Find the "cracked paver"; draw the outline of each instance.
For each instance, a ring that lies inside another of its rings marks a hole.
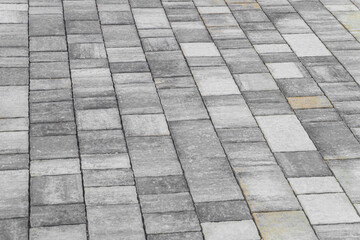
[[[47,239],[72,240],[234,240],[329,240],[360,239],[360,120],[360,0],[276,0],[51,0],[0,0],[0,240],[43,240]]]

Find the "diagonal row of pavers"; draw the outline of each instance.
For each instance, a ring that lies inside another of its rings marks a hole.
[[[358,236],[360,219],[356,208],[360,207],[358,185],[360,163],[359,122],[358,54],[360,50],[356,25],[343,16],[360,12],[355,4],[351,9],[323,1],[253,1],[246,3],[199,0],[181,2],[132,0],[50,1],[29,0],[29,10],[26,0],[15,4],[2,4],[1,46],[4,50],[1,56],[1,76],[0,189],[4,194],[0,198],[0,231],[4,239],[27,239],[29,226],[31,239],[47,239],[59,235],[65,239],[115,239],[121,236],[127,239],[261,239],[335,239]]]

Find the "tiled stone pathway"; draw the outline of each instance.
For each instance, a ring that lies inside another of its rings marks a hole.
[[[346,240],[360,240],[360,0],[95,0],[0,0],[0,240],[116,240]]]

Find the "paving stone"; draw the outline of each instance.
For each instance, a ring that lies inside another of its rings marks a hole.
[[[128,205],[116,205],[94,206],[89,207],[87,210],[88,217],[89,235],[92,238],[100,238],[106,240],[117,238],[119,236],[125,237],[130,240],[145,240],[145,236],[143,228],[139,206],[136,204],[130,204]]]
[[[292,78],[290,79],[277,79],[276,81],[280,88],[283,92],[286,97],[296,97],[315,96],[319,96],[323,95],[323,93],[316,83],[312,78]]]
[[[260,238],[259,234],[253,221],[251,220],[246,220],[242,221],[217,222],[202,223],[201,225],[205,236],[205,240],[214,240],[224,238],[230,240],[259,240]]]
[[[266,165],[264,166],[250,166],[242,168],[237,168],[235,169],[237,177],[247,199],[250,208],[252,212],[285,211],[300,210],[300,206],[286,179],[280,169],[277,165]]]
[[[68,78],[69,76],[69,67],[67,62],[48,62],[46,63],[31,63],[30,66],[30,77],[33,78],[39,79],[54,78]],[[48,69],[53,69],[49,72]]]
[[[286,177],[313,177],[330,176],[331,173],[321,156],[317,151],[306,151],[302,152],[290,152],[276,153],[274,154],[279,164],[284,172]]]
[[[66,41],[65,37],[61,36],[50,36],[48,37],[31,37],[30,40],[30,51],[65,51],[67,50]]]
[[[164,10],[161,8],[153,8],[149,9],[141,8],[135,8],[137,9],[133,9],[134,18],[138,29],[151,28],[170,28],[170,26],[167,20]]]
[[[90,110],[82,110],[76,111],[76,115],[77,125],[79,130],[89,130],[112,129],[121,129],[121,126],[119,113],[117,109],[94,109]]]
[[[346,223],[350,223],[359,222],[360,219],[354,208],[351,204],[347,197],[344,193],[331,193],[327,194],[320,194],[302,195],[298,196],[299,201],[303,207],[305,212],[309,218],[311,224],[325,224]]]
[[[79,159],[75,158],[72,159],[70,158],[66,159],[62,159],[46,160],[32,160],[31,163],[30,168],[30,172],[31,176],[35,176],[56,175],[76,174],[80,174],[80,164]]]
[[[144,51],[148,52],[157,51],[172,51],[179,50],[179,47],[177,42],[175,38],[173,37],[160,37],[162,38],[156,37],[158,38],[147,38],[141,39],[143,45]]]
[[[261,116],[255,117],[266,138],[272,151],[277,152],[305,151],[317,150],[316,149],[305,130],[301,125],[298,119],[293,115],[285,115],[281,116],[280,115],[276,116]],[[287,141],[292,138],[291,142]]]
[[[101,27],[103,28],[102,29],[105,42],[105,46],[108,48],[117,47],[136,47],[140,46],[140,41],[137,34],[135,27],[132,25],[105,25]]]
[[[181,193],[164,194],[148,195],[141,195],[139,196],[143,214],[144,213],[151,213],[172,212],[176,212],[189,211],[194,210],[192,199],[190,194],[186,192]]]
[[[265,141],[265,140],[259,128],[255,127],[253,128],[254,127],[247,128],[249,127],[246,127],[242,128],[237,128],[221,129],[217,129],[217,131],[219,138],[221,142],[258,142]]]
[[[287,99],[289,102],[290,106],[294,109],[300,109],[319,108],[331,108],[332,106],[330,102],[327,97],[323,96],[310,96],[308,97],[288,97]]]
[[[142,48],[138,47],[132,47],[130,48],[108,48],[107,50],[109,61],[110,63],[115,62],[136,62],[145,61],[145,57]]]
[[[0,85],[26,85],[28,82],[29,76],[29,72],[27,68],[0,68]],[[1,37],[0,40],[1,42]]]
[[[126,84],[116,85],[116,91],[118,95],[120,110],[122,114],[143,114],[158,113],[162,113],[162,108],[157,94],[156,89],[153,83],[143,83],[139,84],[135,83],[136,84]],[[146,99],[146,101],[143,100]]]
[[[210,28],[211,27],[233,26],[237,26],[237,23],[233,15],[231,14],[204,14],[206,15],[202,15],[203,20],[206,26]]]
[[[83,195],[81,177],[78,173],[75,175],[69,175],[47,176],[43,176],[35,177],[31,178],[30,190],[31,196],[31,205],[61,204],[70,203],[78,203],[83,201]]]
[[[276,90],[279,88],[278,87],[269,73],[254,73],[252,74],[238,74],[234,75],[234,78],[236,82],[240,88],[241,91],[255,91],[272,90]]]
[[[254,215],[256,223],[259,228],[260,232],[264,239],[274,240],[297,239],[309,240],[313,240],[317,239],[317,238],[307,219],[302,211],[289,211],[290,212],[255,213]]]
[[[305,123],[304,126],[306,130],[314,142],[320,152],[326,160],[330,159],[334,159],[355,158],[359,157],[360,151],[359,144],[348,128],[341,122],[314,122],[312,123]]]
[[[28,195],[29,179],[28,170],[12,170],[8,171],[0,171],[0,189],[2,193],[0,197],[0,218],[3,219],[14,218],[27,217],[29,205],[28,200]]]
[[[48,102],[67,101],[71,101],[72,99],[72,94],[70,89],[55,89],[57,90],[37,91],[31,91],[30,94],[30,101],[31,103],[44,102]]]
[[[299,66],[298,64],[291,62],[286,62],[282,63],[268,63],[266,64],[268,67],[271,73],[275,79],[288,78],[301,78],[305,76],[302,71],[303,71]]]
[[[202,96],[219,95],[240,94],[239,90],[234,81],[229,71],[226,67],[205,67],[203,68],[193,68],[192,71],[195,80],[199,88],[200,92]],[[218,80],[221,79],[221,81]]]
[[[177,88],[175,89],[160,89],[158,90],[161,100],[162,105],[164,109],[166,117],[168,121],[188,120],[199,119],[204,119],[209,118],[201,98],[196,88]]]
[[[147,115],[127,115],[123,116],[123,122],[126,136],[155,136],[168,135],[170,134],[167,126],[165,118],[163,114],[155,114],[149,115],[151,114]]]
[[[77,142],[76,136],[72,135],[68,135],[66,136],[57,136],[35,137],[31,137],[30,146],[30,155],[32,160],[39,159],[46,159],[61,158],[78,157],[78,153]]]
[[[336,179],[333,177],[311,177],[307,178],[287,178],[290,183],[294,191],[297,195],[302,194],[309,194],[324,193],[341,192],[343,191]]]
[[[86,222],[85,211],[85,204],[67,204],[63,205],[58,205],[36,206],[31,206],[31,214],[30,219],[31,227],[39,227],[59,225],[66,225],[81,224]]]
[[[360,166],[360,163],[358,159],[350,159],[348,160],[332,160],[328,162],[328,164],[330,168],[333,172],[335,176],[342,186],[352,202],[356,203],[360,201],[360,192],[357,185],[358,180],[360,176],[358,170]]]
[[[101,58],[106,58],[106,54],[104,46],[102,43],[78,43],[76,44],[70,44],[69,47],[69,55],[70,59],[79,59],[94,58],[92,59]]]
[[[49,227],[33,228],[30,231],[30,238],[36,240],[43,240],[57,238],[60,240],[85,240],[86,238],[86,225],[82,224],[80,225],[58,226]]]
[[[257,125],[251,113],[244,100],[238,96],[234,95],[227,95],[225,96],[213,96],[205,98],[205,103],[209,112],[209,114],[216,129],[225,128],[250,127],[256,127]]]
[[[184,54],[186,58],[191,57],[209,57],[220,56],[220,54],[216,47],[214,43],[181,43],[180,45]]]
[[[63,17],[60,15],[30,15],[29,18],[29,35],[32,36],[61,36],[65,35],[64,24]]]
[[[275,30],[260,30],[262,31],[256,30],[258,31],[247,31],[247,34],[249,39],[252,44],[284,44],[285,42],[282,36]]]
[[[160,1],[158,0],[149,0],[151,1],[145,0],[130,0],[130,3],[131,7],[135,8],[146,7],[151,7],[149,8],[156,7],[160,7],[162,6]]]
[[[17,132],[0,132],[0,153],[3,154],[23,153],[27,153],[28,151],[28,144],[29,146],[28,139],[28,133],[25,131],[21,131]]]
[[[136,177],[155,176],[165,176],[169,175],[182,174],[182,172],[171,138],[165,136],[160,137],[135,137],[127,138],[127,142],[132,163],[133,170]]]
[[[291,34],[293,35],[284,34],[283,36],[290,46],[299,57],[314,56],[327,56],[331,55],[331,54],[321,42],[317,37],[315,34]]]
[[[74,122],[61,122],[59,123],[43,123],[31,124],[30,129],[30,136],[40,137],[41,136],[51,136],[72,135],[76,135],[75,124]]]
[[[168,233],[175,232],[198,231],[201,229],[196,215],[194,211],[188,211],[186,212],[182,212],[162,213],[144,214],[144,221],[146,232],[150,234]]]
[[[360,224],[358,223],[356,224],[342,224],[322,225],[318,225],[314,226],[314,228],[320,240],[340,240],[346,238],[344,239],[354,240],[360,236]]]
[[[245,11],[233,11],[234,16],[239,23],[248,22],[264,22],[269,21],[269,20],[263,11],[259,10],[249,10]]]
[[[14,170],[27,169],[28,167],[29,159],[29,155],[27,154],[8,154],[10,155],[1,154],[0,157],[0,162],[1,162],[0,166],[0,170]]]
[[[108,187],[85,187],[85,201],[87,206],[97,205],[130,204],[138,202],[137,197],[135,186],[112,186]]]
[[[137,190],[139,195],[159,194],[176,193],[183,192],[187,192],[188,190],[186,182],[184,176],[180,175],[173,175],[171,176],[149,177],[145,177],[137,178],[136,180]]]
[[[24,86],[2,86],[4,87],[0,87],[0,116],[1,118],[5,118],[26,117],[28,114],[28,87]]]
[[[134,181],[132,171],[128,169],[107,169],[103,170],[84,170],[83,172],[83,176],[84,186],[87,187],[102,187],[122,185],[134,185]]]
[[[208,202],[200,203],[196,204],[196,209],[199,216],[200,222],[219,222],[228,221],[247,220],[251,219],[250,211],[245,201],[225,201],[223,202]]]
[[[26,218],[20,219],[8,219],[0,220],[0,238],[3,239],[16,240],[14,239],[24,240],[28,239],[28,221]]]
[[[200,21],[194,21],[190,22],[171,22],[171,26],[178,42],[182,43],[187,42],[210,42],[211,38],[203,23]]]
[[[153,77],[165,77],[186,76],[191,74],[188,68],[184,58],[181,53],[182,52],[176,51],[172,51],[168,52],[152,52],[146,53],[146,55]]]
[[[80,152],[83,154],[90,154],[117,153],[126,152],[125,142],[122,130],[102,130],[100,131],[87,131],[79,132],[79,138]]]
[[[354,82],[351,82],[347,83],[321,83],[319,84],[321,88],[329,98],[332,101],[345,101],[360,100],[360,87]]]
[[[198,240],[203,239],[202,233],[200,232],[187,232],[185,233],[173,233],[161,234],[157,234],[149,235],[147,236],[149,240]]]
[[[51,122],[74,121],[74,117],[72,103],[73,102],[67,101],[63,102],[53,102],[37,103],[31,104],[30,111],[30,122],[32,123]]]
[[[134,24],[134,21],[132,15],[130,11],[99,11],[100,21],[101,19],[101,24],[110,24],[108,25],[116,24],[123,25],[130,24]]]
[[[295,111],[297,116],[302,123],[309,122],[313,122],[332,121],[341,121],[341,119],[339,115],[336,111],[336,110],[332,108],[330,109],[300,109]]]
[[[130,161],[127,153],[120,153],[118,154],[81,154],[82,162],[82,169],[86,170],[95,169],[111,169],[126,168],[130,168]]]

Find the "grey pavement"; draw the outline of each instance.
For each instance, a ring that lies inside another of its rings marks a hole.
[[[360,0],[0,0],[0,240],[274,240],[360,240]]]

